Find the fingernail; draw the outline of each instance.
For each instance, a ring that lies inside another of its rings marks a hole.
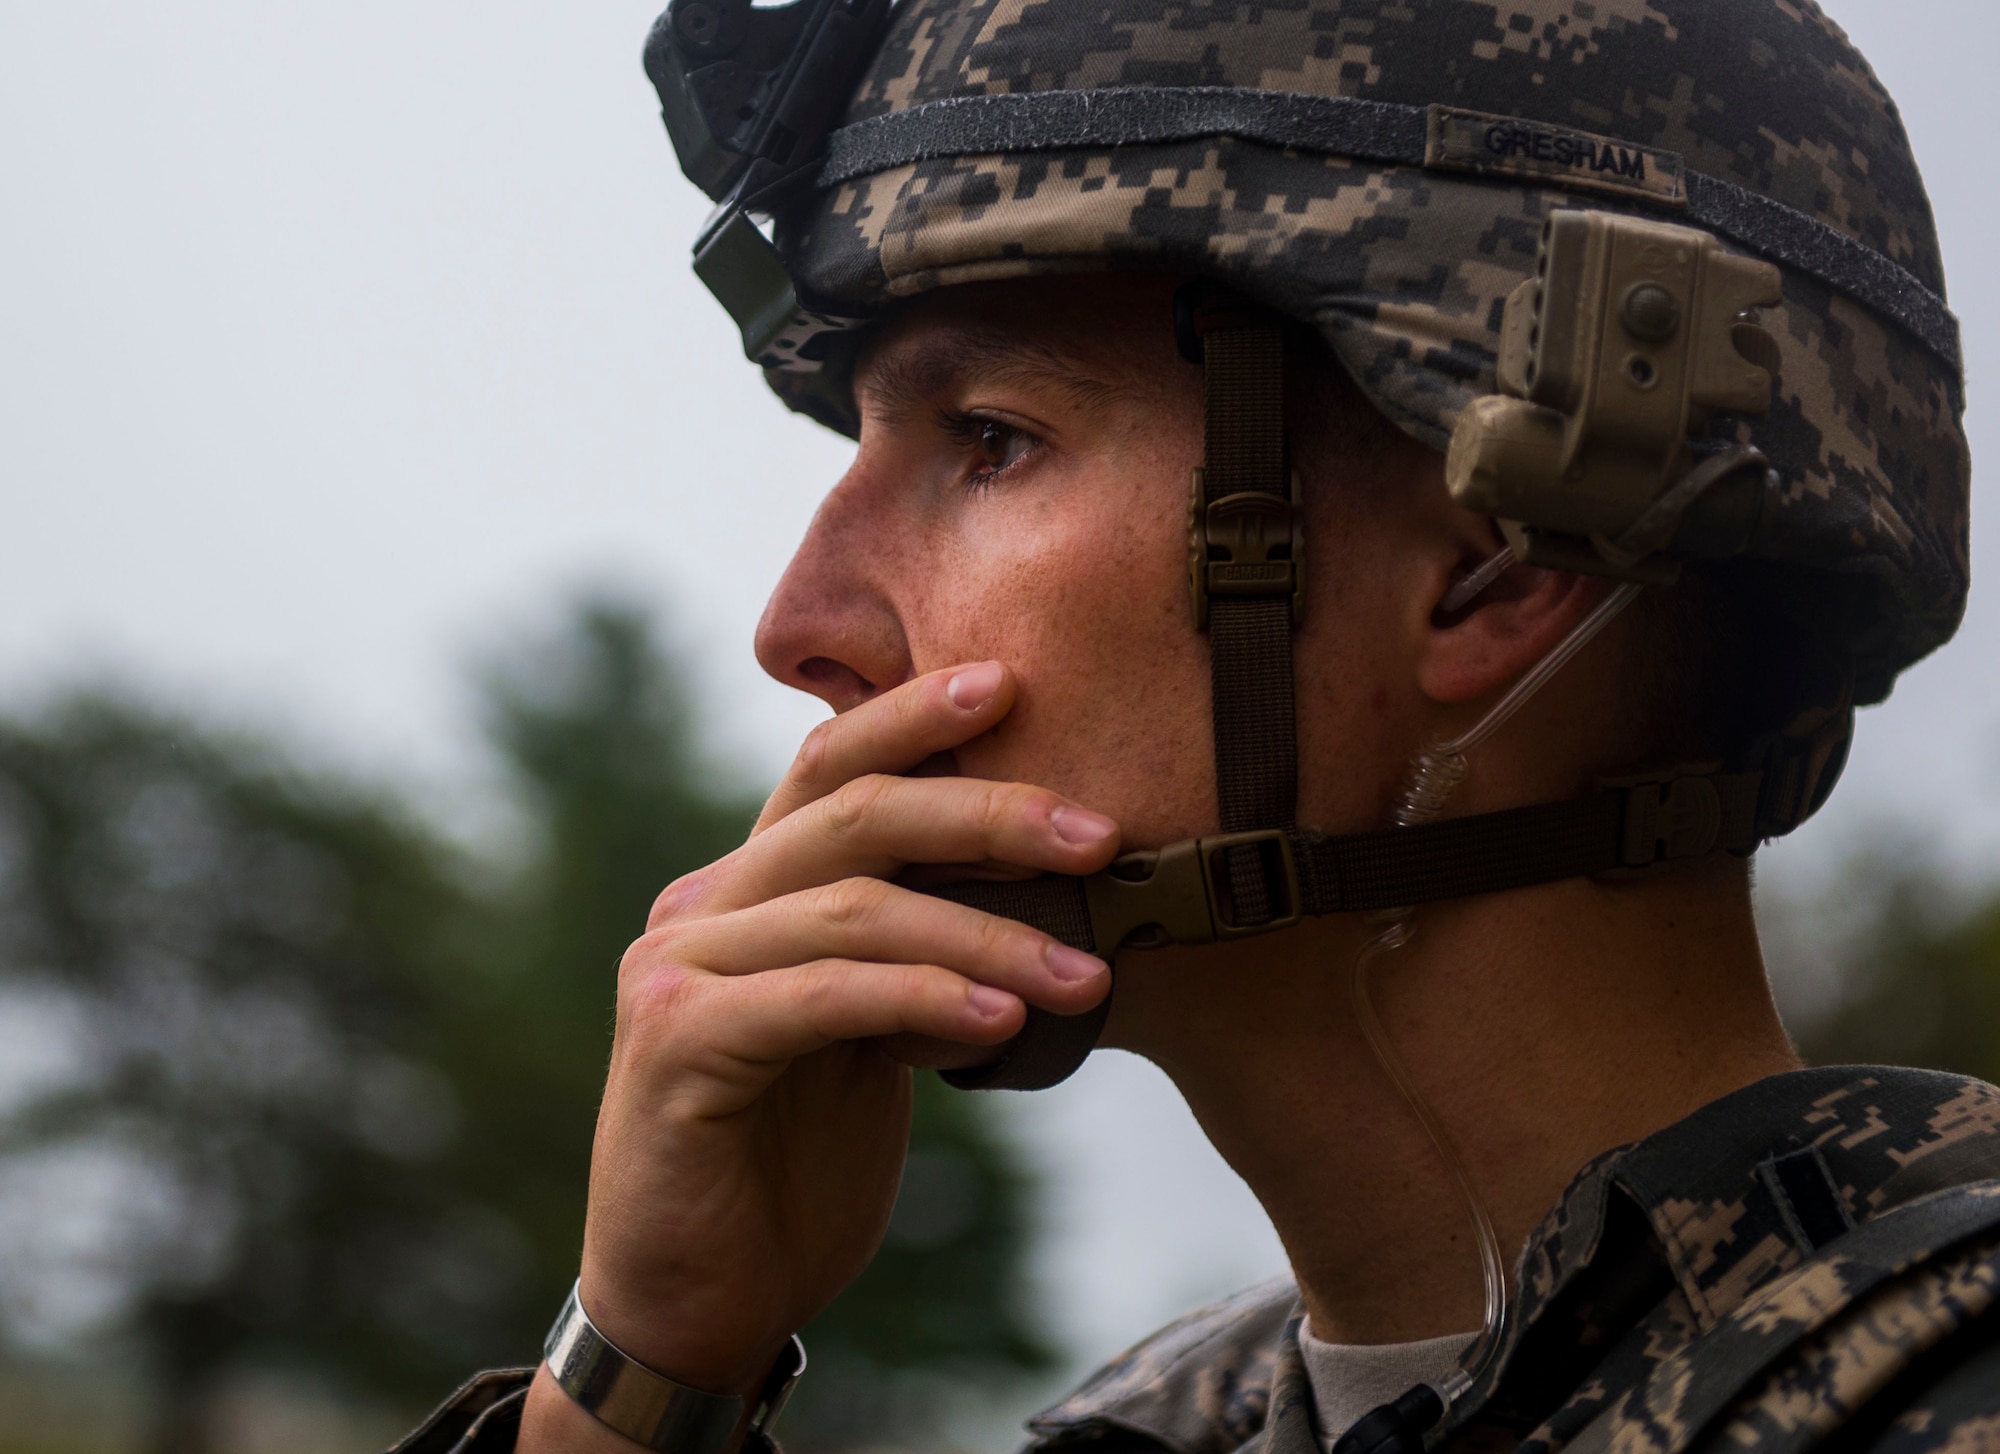
[[[986,662],[965,669],[955,674],[949,681],[946,688],[949,699],[960,710],[970,712],[985,706],[996,693],[1002,678],[1002,667],[996,662]]]
[[[1016,997],[1009,993],[987,985],[974,985],[968,990],[967,1001],[973,1010],[983,1018],[997,1018],[1009,1012],[1016,1003]]]
[[[1051,976],[1062,983],[1078,983],[1091,979],[1107,971],[1107,965],[1097,957],[1061,943],[1051,943],[1047,951],[1047,961]]]
[[[1055,832],[1064,842],[1076,846],[1086,846],[1100,842],[1118,831],[1115,822],[1098,814],[1070,806],[1059,806],[1051,813],[1051,824]]]

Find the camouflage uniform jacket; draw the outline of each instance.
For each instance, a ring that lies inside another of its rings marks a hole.
[[[1499,1364],[1456,1412],[1442,1447],[1453,1452],[1516,1448],[1526,1454],[1649,1454],[1742,1447],[1798,1451],[1833,1437],[1842,1448],[2000,1450],[2000,1312],[1988,1315],[2000,1282],[2000,1179],[2000,1126],[2000,1091],[1981,1082],[1916,1070],[1834,1068],[1770,1077],[1585,1168],[1528,1243],[1517,1266],[1520,1311]],[[1034,1419],[1032,1451],[1139,1454],[1313,1454],[1321,1448],[1296,1332],[1303,1315],[1292,1283],[1281,1279],[1189,1316],[1122,1356],[1069,1399]]]
[[[1454,1454],[1516,1449],[1523,1454],[1662,1454],[1753,1447],[1761,1450],[2000,1451],[2000,1088],[1924,1070],[1827,1068],[1769,1077],[1583,1169],[1528,1243],[1516,1268],[1520,1305],[1501,1358],[1454,1412],[1439,1448]],[[1296,1335],[1302,1315],[1295,1286],[1283,1278],[1188,1316],[1121,1356],[1063,1402],[1032,1419],[1028,1454],[1312,1454],[1324,1448]],[[487,1454],[513,1446],[512,1411],[528,1376],[524,1371],[478,1378],[396,1454]]]

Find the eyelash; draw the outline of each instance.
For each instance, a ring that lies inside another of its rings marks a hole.
[[[1025,443],[1026,448],[1021,455],[996,469],[978,470],[968,475],[964,483],[968,491],[976,493],[988,489],[1002,476],[1042,447],[1042,441],[1025,429],[988,416],[954,412],[946,412],[942,417],[943,429],[961,448],[969,452],[979,449],[985,441],[985,432],[989,429],[1000,430],[1010,440],[1017,439]]]

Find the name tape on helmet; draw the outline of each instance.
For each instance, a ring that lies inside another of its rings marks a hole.
[[[1641,198],[1655,205],[1686,208],[1685,164],[1680,154],[1555,125],[1435,105],[1430,107],[1424,165],[1428,168],[1547,181],[1570,189]]]

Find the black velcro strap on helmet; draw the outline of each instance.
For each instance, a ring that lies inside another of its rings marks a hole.
[[[930,158],[1180,142],[1219,136],[1370,161],[1419,167],[1427,165],[1430,107],[1244,88],[1161,86],[1011,93],[947,98],[855,123],[832,133],[818,183],[822,188]],[[1685,174],[1685,197],[1671,205],[1675,214],[1838,290],[1901,326],[1957,371],[1963,369],[1959,327],[1945,300],[1892,257],[1794,208],[1720,178],[1692,171]],[[1627,197],[1632,205],[1652,206],[1642,197]]]

